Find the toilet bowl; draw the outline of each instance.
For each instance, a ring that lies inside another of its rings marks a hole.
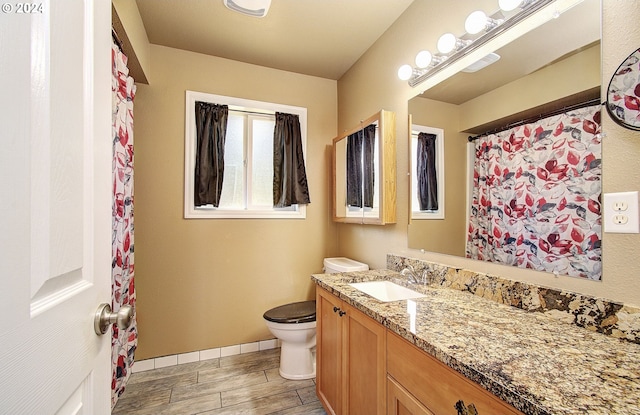
[[[297,380],[315,378],[316,309],[314,301],[304,301],[283,305],[267,311],[263,316],[269,329],[274,336],[280,340],[281,350],[279,373],[283,378]]]
[[[316,343],[316,304],[315,300],[285,304],[271,309],[262,314],[267,326],[276,338],[280,340],[281,349],[279,373],[284,379],[300,380],[314,378],[316,373],[315,347]],[[325,258],[324,263],[324,269],[326,273],[368,270],[368,265],[345,258]]]

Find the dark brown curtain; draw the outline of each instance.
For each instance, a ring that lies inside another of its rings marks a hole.
[[[363,169],[363,198],[364,206],[367,207],[373,208],[373,201],[375,181],[375,176],[374,165],[376,125],[373,124],[366,127],[363,131],[363,136],[362,149],[363,153],[362,157]]]
[[[348,136],[347,137],[347,205],[357,207],[373,207],[373,201],[375,181],[374,162],[376,125],[372,124]]]
[[[348,206],[362,207],[362,131],[358,131],[347,136],[347,158],[346,162],[347,178],[347,198],[346,202]]]
[[[418,136],[417,147],[417,176],[418,198],[421,211],[428,210],[438,210],[438,205],[437,176],[435,163],[436,159],[436,135],[420,132]]]
[[[194,195],[194,206],[201,206],[211,204],[218,208],[222,189],[224,170],[224,152],[228,113],[228,106],[196,101],[195,106],[195,112],[197,143],[195,166]]]
[[[275,118],[273,164],[274,175],[273,180],[273,201],[274,207],[286,207],[296,204],[308,204],[310,201],[303,153],[299,119],[298,115],[277,112]]]

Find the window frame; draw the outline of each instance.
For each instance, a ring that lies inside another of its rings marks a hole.
[[[285,208],[257,209],[222,209],[211,207],[195,207],[193,202],[194,198],[194,179],[196,144],[195,105],[196,101],[208,102],[223,105],[228,105],[230,110],[248,111],[270,115],[280,112],[299,115],[303,152],[305,156],[305,169],[307,156],[307,108],[212,94],[187,90],[185,102],[185,144],[184,219],[306,219],[306,205],[295,205]],[[246,151],[243,172],[243,177],[248,174],[248,164],[251,150]],[[251,178],[247,176],[244,180],[247,186],[243,186],[245,192],[249,191],[251,186]]]

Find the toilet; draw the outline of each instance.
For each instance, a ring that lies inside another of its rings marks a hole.
[[[281,350],[279,374],[285,379],[300,380],[314,378],[316,373],[315,353],[316,337],[316,303],[314,299],[309,301],[295,302],[275,307],[265,312],[263,316],[267,326],[273,335],[280,340]],[[368,265],[344,257],[324,258],[324,273],[348,272],[368,270]]]

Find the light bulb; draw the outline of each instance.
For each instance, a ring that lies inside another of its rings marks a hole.
[[[498,1],[499,5],[499,8],[504,11],[511,11],[515,9],[523,3],[523,0],[500,0]]]
[[[467,18],[465,22],[465,30],[470,34],[476,34],[480,32],[486,28],[487,21],[488,17],[483,11],[473,11]]]
[[[437,43],[437,48],[440,53],[446,54],[452,51],[456,48],[457,40],[454,34],[450,33],[444,33],[439,39]]]
[[[405,81],[410,79],[412,74],[413,74],[413,69],[410,65],[406,64],[401,66],[398,70],[398,75],[399,79]]]
[[[428,51],[424,50],[419,52],[416,56],[415,61],[417,67],[422,68],[427,68],[431,63],[433,59],[433,55]]]

